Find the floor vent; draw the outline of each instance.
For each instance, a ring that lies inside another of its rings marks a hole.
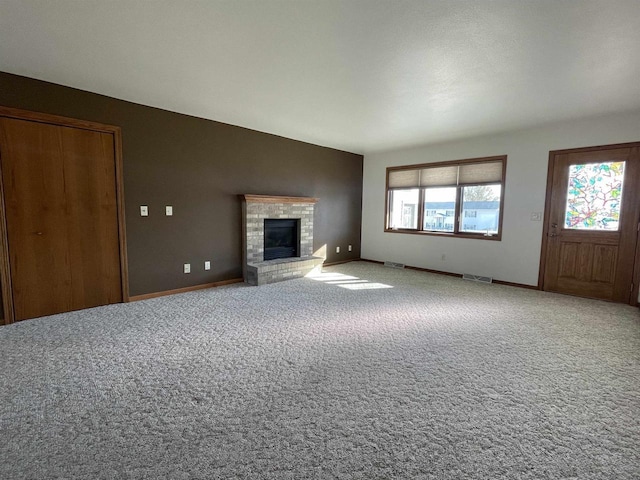
[[[393,268],[397,268],[401,269],[405,268],[405,265],[400,263],[385,261],[384,264],[384,266]]]
[[[464,273],[462,278],[466,280],[468,280],[485,283],[492,283],[492,277],[481,276],[469,274]]]

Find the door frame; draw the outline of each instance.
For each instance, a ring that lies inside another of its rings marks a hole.
[[[129,283],[125,221],[122,148],[121,127],[94,122],[2,106],[0,106],[0,117],[3,117],[75,128],[111,134],[114,142],[115,181],[116,191],[118,234],[122,299],[124,303],[129,302]],[[10,266],[3,180],[0,173],[0,280],[4,313],[4,319],[0,319],[0,323],[9,324],[15,322]]]
[[[544,276],[546,265],[547,249],[549,228],[548,225],[551,212],[551,200],[553,177],[555,162],[555,157],[559,155],[607,150],[619,148],[632,148],[636,147],[640,148],[640,142],[625,143],[558,150],[553,150],[549,152],[549,157],[546,188],[541,250],[538,283],[538,290],[544,290]],[[640,288],[640,234],[636,242],[636,247],[634,261],[634,271],[632,279],[633,285],[631,292],[629,305],[640,306],[640,302],[638,302],[638,295]],[[635,220],[640,223],[640,218]]]

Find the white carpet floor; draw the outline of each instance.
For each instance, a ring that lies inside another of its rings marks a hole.
[[[640,314],[638,308],[497,285],[486,285],[443,276],[355,262],[325,269],[324,275],[259,287],[238,285],[36,319],[0,328],[0,479],[640,479]]]

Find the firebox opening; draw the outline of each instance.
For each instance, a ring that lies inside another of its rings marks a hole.
[[[280,258],[300,257],[299,228],[299,219],[264,219],[264,261]]]

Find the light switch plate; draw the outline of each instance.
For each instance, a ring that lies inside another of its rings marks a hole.
[[[336,253],[340,253],[340,247],[338,247],[340,246],[336,247]]]
[[[184,273],[186,274],[190,273],[190,264],[186,263],[185,265],[184,263]]]
[[[144,217],[148,216],[148,206],[144,205],[141,205],[140,208],[140,215]]]
[[[165,206],[166,216],[172,216],[173,214],[173,207],[171,206]]]
[[[532,212],[530,217],[531,221],[542,221],[542,212]]]
[[[205,261],[204,265],[204,269],[206,270],[210,270],[211,268],[211,262],[209,261]]]
[[[348,245],[348,251],[351,252],[352,250],[352,245]]]

